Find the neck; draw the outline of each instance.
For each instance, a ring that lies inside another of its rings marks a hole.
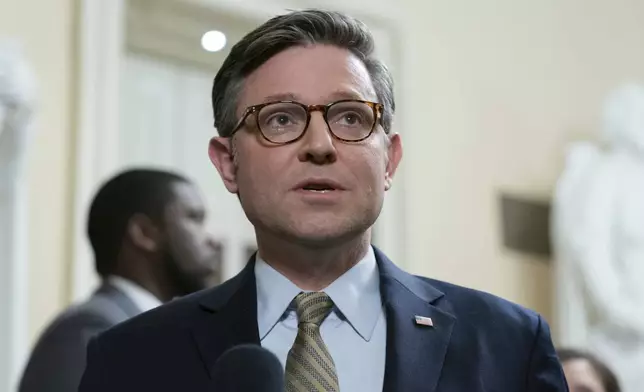
[[[129,266],[126,268],[120,268],[113,274],[129,280],[135,283],[150,293],[162,302],[167,302],[173,298],[170,288],[169,282],[162,281],[156,274],[148,268],[146,268],[146,263],[139,262],[142,260],[129,260],[131,261],[118,264],[122,266]]]
[[[346,241],[328,246],[321,245],[313,246],[309,244],[295,243],[267,234],[257,233],[258,251],[264,261],[291,281],[302,290],[319,291],[325,288],[359,262],[366,254],[370,245],[370,229],[359,236]]]

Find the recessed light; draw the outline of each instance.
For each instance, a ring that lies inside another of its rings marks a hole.
[[[207,32],[202,36],[201,43],[202,47],[207,51],[212,52],[216,52],[221,50],[225,47],[226,43],[226,38],[225,34],[220,31],[213,30]]]

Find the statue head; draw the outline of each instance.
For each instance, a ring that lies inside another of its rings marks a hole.
[[[35,80],[31,69],[28,65],[17,45],[13,42],[4,40],[0,40],[0,135],[8,120],[12,113],[19,113],[24,114],[32,112],[35,99]]]
[[[602,141],[606,143],[611,149],[631,151],[638,154],[644,155],[644,85],[636,84],[628,84],[620,87],[609,94],[604,103],[601,133]]]

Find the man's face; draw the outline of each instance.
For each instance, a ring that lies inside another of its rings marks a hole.
[[[600,377],[589,362],[584,359],[572,359],[567,361],[563,365],[563,369],[569,386],[570,392],[606,392]]]
[[[177,295],[184,295],[207,287],[212,280],[212,276],[218,273],[221,266],[217,264],[218,249],[216,243],[206,230],[206,212],[204,204],[195,186],[183,182],[172,185],[175,198],[165,209],[164,213],[165,231],[165,244],[163,248],[165,264],[168,274],[173,279],[178,291]]]
[[[254,127],[254,115],[250,116],[244,128],[234,136],[232,152],[228,139],[214,138],[210,146],[211,159],[219,171],[228,190],[238,194],[245,212],[259,234],[268,233],[288,240],[315,246],[326,245],[356,237],[370,228],[381,211],[385,192],[389,187],[402,154],[401,142],[398,135],[387,137],[379,123],[370,137],[359,142],[347,143],[334,138],[329,131],[321,112],[313,112],[307,131],[299,141],[284,145],[273,145],[266,141]],[[306,47],[293,47],[275,55],[247,78],[238,107],[238,117],[248,106],[279,100],[294,100],[307,105],[327,104],[342,99],[377,100],[371,79],[363,63],[349,51],[328,45],[313,45]],[[334,184],[331,190],[317,191],[306,185],[312,183]]]

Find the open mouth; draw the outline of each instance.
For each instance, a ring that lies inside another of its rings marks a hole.
[[[318,193],[325,193],[337,190],[331,185],[319,183],[311,183],[313,184],[308,184],[303,186],[301,189],[305,191],[315,192]]]
[[[330,193],[336,191],[340,191],[344,190],[341,185],[329,179],[319,178],[314,179],[309,179],[301,182],[294,188],[300,191],[313,194],[321,194]]]

